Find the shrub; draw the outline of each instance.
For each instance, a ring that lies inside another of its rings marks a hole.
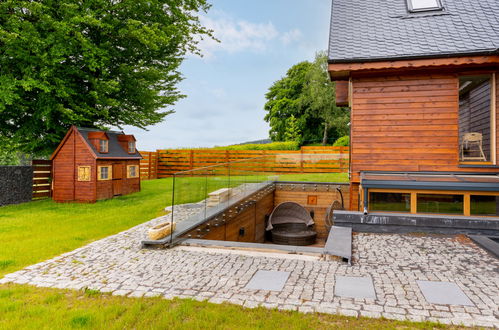
[[[294,141],[290,141],[286,142],[276,142],[264,144],[254,144],[234,145],[222,147],[216,147],[213,149],[230,150],[299,150],[299,143]]]
[[[349,140],[349,136],[344,136],[339,138],[334,142],[333,146],[338,146],[336,147],[345,146],[349,146],[350,142]]]

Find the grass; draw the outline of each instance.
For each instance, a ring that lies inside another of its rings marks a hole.
[[[59,329],[121,329],[126,328],[145,329],[333,329],[347,328],[352,329],[431,329],[448,327],[434,323],[415,323],[404,321],[393,321],[384,319],[356,318],[335,315],[315,314],[306,314],[273,310],[263,308],[247,309],[236,305],[224,304],[218,305],[186,299],[167,300],[159,298],[133,298],[117,297],[92,291],[76,291],[40,288],[10,284],[0,286],[0,329],[46,328]]]
[[[0,208],[0,240],[2,244],[0,251],[0,276],[80,247],[93,241],[124,230],[163,214],[162,209],[171,202],[171,179],[165,179],[142,182],[142,192],[92,204],[68,203],[63,204],[54,202],[50,200],[37,201],[18,205],[5,206]]]
[[[98,202],[94,204],[66,203],[62,204],[47,200],[33,202],[17,205],[6,206],[0,208],[0,240],[2,244],[0,251],[0,277],[6,274],[75,249],[91,242],[119,232],[164,214],[163,208],[171,204],[172,184],[172,178],[142,182],[142,191],[138,193]],[[198,201],[205,198],[205,193],[224,187],[228,182],[224,179],[213,177],[207,179],[203,177],[186,177],[177,179],[175,199],[176,204]],[[347,180],[347,174],[305,174],[303,175],[283,175],[280,180],[322,181],[327,180],[332,181]],[[207,182],[208,188],[204,190]],[[238,182],[236,177],[233,182]]]
[[[288,174],[279,176],[279,180],[284,181],[293,181],[314,182],[333,182],[338,183],[343,182],[348,183],[349,181],[348,173],[317,173],[315,174]]]

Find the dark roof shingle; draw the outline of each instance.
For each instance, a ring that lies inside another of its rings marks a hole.
[[[406,0],[332,0],[332,10],[329,47],[329,62],[347,62],[385,60],[403,58],[443,57],[456,55],[489,54],[499,54],[499,0],[442,0],[444,10],[418,13],[409,13],[407,9]]]
[[[130,154],[122,148],[118,140],[118,136],[124,134],[123,132],[111,131],[104,131],[109,138],[108,147],[108,153],[100,153],[89,140],[88,135],[89,132],[102,131],[97,129],[85,128],[77,127],[78,131],[83,137],[87,143],[92,149],[95,154],[96,154],[98,159],[141,159],[142,157],[140,153],[136,149],[134,154]]]

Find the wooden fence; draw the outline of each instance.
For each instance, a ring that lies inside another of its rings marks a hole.
[[[142,180],[144,180],[157,179],[158,177],[158,171],[157,173],[158,165],[158,152],[146,152],[142,151],[140,152],[143,157],[143,158],[140,162],[140,176]]]
[[[268,150],[231,150],[209,149],[180,149],[158,150],[154,152],[141,152],[144,158],[141,162],[141,179],[147,179],[168,177],[178,172],[191,170],[230,162],[231,170],[284,173],[343,173],[348,172],[349,162],[349,147],[303,147],[298,151]]]
[[[40,199],[47,198],[51,197],[52,167],[52,164],[50,160],[32,160],[33,174],[33,199]]]

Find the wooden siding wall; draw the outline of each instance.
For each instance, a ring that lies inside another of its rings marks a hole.
[[[75,192],[74,193],[74,200],[79,201],[88,202],[92,202],[96,200],[96,186],[95,182],[96,174],[95,158],[82,138],[78,136],[75,140],[75,165],[73,169],[74,185]],[[78,180],[78,166],[91,166],[90,173],[90,181],[84,182]]]
[[[314,217],[315,227],[318,234],[318,238],[327,238],[328,232],[325,223],[326,210],[335,200],[342,201],[339,193],[333,189],[329,191],[324,191],[318,187],[317,191],[307,189],[311,187],[305,187],[304,189],[300,189],[300,185],[297,185],[291,190],[288,185],[283,185],[277,184],[276,190],[275,192],[274,207],[284,202],[288,202],[288,201],[297,203],[304,207],[309,211],[314,211]],[[348,209],[350,202],[349,184],[345,184],[341,185],[341,190],[343,195],[345,208]],[[312,196],[310,195],[317,196],[317,205],[308,205],[308,196]]]
[[[352,182],[359,182],[359,171],[434,171],[497,172],[496,168],[467,168],[459,167],[459,144],[458,113],[459,106],[458,87],[458,77],[456,73],[447,74],[413,74],[376,77],[352,77],[352,125],[351,156]]]
[[[53,200],[62,202],[74,200],[74,182],[75,178],[74,165],[74,148],[76,136],[73,131],[66,141],[66,143],[62,146],[53,162]]]
[[[135,165],[140,166],[139,160],[122,160],[118,161],[114,160],[97,160],[97,166],[109,166],[111,167],[115,164],[120,164],[122,171],[121,176],[122,180],[121,187],[122,195],[126,195],[132,193],[140,191],[140,178],[127,178],[127,165]],[[114,196],[113,185],[113,180],[97,180],[97,200],[100,200],[112,198]],[[111,175],[115,176],[115,172]]]
[[[148,173],[155,173],[157,178],[169,177],[175,173],[189,170],[231,162],[231,168],[235,170],[262,172],[291,173],[348,173],[349,157],[349,147],[318,147],[303,147],[298,151],[280,150],[230,150],[208,149],[197,149],[159,150],[155,152],[140,151],[144,158],[141,162],[141,179],[148,179]],[[321,153],[325,155],[321,161],[320,157]],[[154,166],[158,167],[156,172]]]

